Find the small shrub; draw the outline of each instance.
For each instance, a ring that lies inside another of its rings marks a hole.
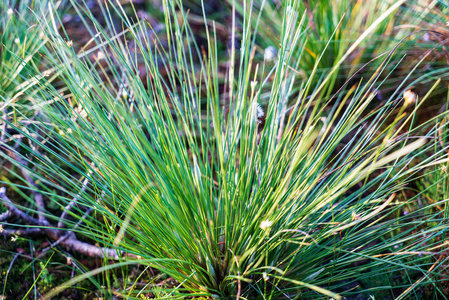
[[[62,36],[55,27],[57,16],[50,15],[39,23],[50,44],[45,59],[65,85],[61,91],[46,83],[39,84],[42,112],[34,126],[3,120],[31,141],[35,148],[21,143],[21,150],[30,153],[21,157],[33,167],[32,175],[44,195],[56,199],[62,208],[82,191],[65,225],[103,245],[115,248],[121,258],[124,252],[137,257],[135,262],[128,256],[118,266],[134,263],[145,264],[177,279],[178,285],[166,291],[169,297],[175,293],[188,292],[198,296],[220,298],[295,298],[340,297],[361,292],[347,288],[373,276],[398,273],[435,275],[432,263],[416,257],[427,247],[415,241],[423,235],[412,230],[420,226],[435,237],[446,232],[446,225],[439,232],[425,226],[427,216],[419,216],[406,232],[399,229],[406,217],[388,218],[400,211],[403,204],[396,201],[396,194],[423,168],[440,163],[445,151],[435,149],[434,136],[439,126],[430,126],[439,116],[415,129],[405,130],[419,107],[405,116],[399,89],[383,103],[376,102],[377,72],[366,81],[327,98],[323,91],[347,56],[343,57],[324,78],[316,78],[317,61],[309,77],[299,76],[297,70],[303,57],[307,34],[304,26],[307,15],[296,10],[298,1],[288,1],[291,6],[283,18],[278,55],[272,68],[254,59],[255,39],[248,20],[244,23],[240,48],[232,47],[225,77],[219,70],[213,24],[206,27],[207,45],[196,45],[181,3],[164,2],[164,36],[157,36],[145,22],[128,18],[117,4],[106,2],[102,8],[110,14],[120,15],[127,40],[111,24],[101,27],[85,5],[71,4],[86,15],[85,22],[93,25],[92,39],[98,45],[86,53],[76,53],[68,37]],[[413,167],[410,163],[416,156],[433,153]],[[122,289],[126,297],[134,296],[133,291]],[[395,247],[402,244],[407,251],[398,252]],[[40,71],[27,64],[30,73]],[[85,225],[76,225],[81,218]]]

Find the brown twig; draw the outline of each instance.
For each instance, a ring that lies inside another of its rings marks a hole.
[[[45,207],[42,194],[37,191],[37,187],[36,182],[30,177],[29,172],[26,168],[26,166],[25,161],[21,158],[19,154],[16,154],[15,157],[16,161],[21,165],[21,170],[22,174],[27,182],[33,187],[32,191],[34,199],[38,213],[38,218],[40,221],[48,223],[45,216],[44,215]]]
[[[118,260],[120,257],[117,250],[109,248],[101,247],[77,240],[75,235],[73,232],[70,237],[60,242],[60,245],[65,247],[67,250],[72,251],[86,255],[92,257],[107,258],[115,260]],[[54,240],[59,240],[59,229],[46,229],[47,236]],[[130,254],[125,256],[131,256]]]
[[[106,257],[110,259],[117,260],[123,256],[136,258],[136,256],[130,254],[122,253],[122,256],[119,256],[118,251],[114,249],[96,246],[82,241],[78,240],[73,232],[70,232],[69,236],[65,239],[60,240],[59,229],[49,228],[44,228],[27,228],[15,230],[7,229],[3,229],[0,234],[7,237],[16,236],[24,237],[29,236],[43,235],[53,240],[59,241],[59,244],[65,248],[70,251],[75,252],[86,255],[86,256],[104,258]]]
[[[38,219],[42,222],[48,224],[46,217],[44,216],[45,206],[42,194],[38,192],[36,183],[31,177],[27,168],[27,164],[24,160],[19,153],[18,149],[22,141],[22,137],[18,137],[15,142],[14,149],[15,153],[13,154],[16,161],[20,164],[20,168],[24,178],[33,188],[32,190],[33,196],[36,206],[38,213]],[[0,144],[3,144],[4,136],[6,133],[7,128],[6,123],[6,118],[5,118],[3,126],[2,138]]]
[[[0,222],[3,222],[9,219],[13,216],[10,212],[9,210],[1,214],[0,215]]]
[[[31,228],[21,228],[16,230],[10,229],[3,229],[0,231],[0,235],[2,235],[6,237],[21,236],[19,237],[34,236],[41,235],[45,235],[45,232],[40,228],[33,227]]]
[[[2,129],[0,135],[0,144],[2,144],[4,142],[6,134],[6,120],[3,121]]]
[[[38,187],[35,181],[31,176],[30,172],[27,167],[28,163],[20,154],[18,150],[21,144],[23,136],[18,137],[15,141],[15,145],[11,148],[6,146],[4,142],[6,135],[7,125],[5,116],[0,135],[0,147],[10,152],[10,155],[14,157],[20,168],[24,178],[32,188],[32,191],[37,212],[37,218],[31,216],[17,207],[6,195],[6,187],[0,187],[0,201],[5,205],[8,210],[7,212],[0,214],[0,221],[4,221],[12,217],[16,217],[29,224],[36,227],[16,229],[16,230],[0,227],[0,236],[9,236],[13,237],[20,236],[43,235],[56,242],[42,251],[42,254],[55,246],[60,245],[71,251],[80,253],[91,257],[108,258],[118,260],[120,257],[116,249],[101,247],[78,240],[74,232],[70,231],[61,237],[61,229],[64,225],[64,220],[71,209],[75,204],[80,196],[85,190],[88,184],[87,177],[83,182],[83,187],[79,193],[65,208],[58,222],[58,227],[54,227],[50,224],[45,215],[45,207],[43,195],[39,192]],[[84,214],[72,230],[78,228],[91,212],[95,209],[91,207]],[[121,256],[137,258],[134,254],[121,253]],[[17,258],[19,253],[11,261],[10,269]],[[104,190],[97,202],[101,201],[105,194]],[[31,143],[31,148],[36,149]]]
[[[84,221],[87,217],[89,215],[93,212],[94,208],[92,207],[90,207],[69,232],[60,238],[54,243],[52,244],[48,247],[42,250],[45,252],[58,245],[66,240],[72,235],[74,235],[73,231],[77,229]],[[105,191],[103,191],[100,197],[97,201],[98,204],[103,198],[105,194]]]
[[[67,217],[68,213],[72,208],[78,200],[83,192],[85,192],[86,189],[89,182],[89,176],[92,172],[93,171],[89,171],[86,178],[85,179],[84,178],[83,185],[80,191],[64,209],[58,222],[57,228],[63,228],[64,226],[64,221]]]
[[[10,213],[20,218],[26,222],[30,224],[41,226],[47,226],[49,225],[48,221],[45,220],[43,221],[30,216],[16,207],[10,199],[6,196],[5,191],[6,193],[6,188],[1,186],[0,191],[0,199],[2,199],[4,204],[8,209]]]
[[[92,257],[109,258],[117,261],[120,257],[117,250],[109,248],[101,247],[77,240],[75,233],[71,232],[65,236],[61,238],[60,233],[62,229],[49,227],[51,225],[46,221],[42,221],[28,215],[24,212],[17,208],[5,194],[5,189],[3,186],[0,190],[0,197],[11,213],[15,216],[32,225],[39,226],[39,228],[31,228],[15,230],[3,229],[1,235],[12,236],[40,235],[44,235],[53,240],[58,241],[56,242],[67,249],[67,250],[83,254]],[[93,209],[86,212],[86,213],[75,226],[78,227],[81,223]],[[130,254],[122,253],[122,256],[137,258],[136,256]]]
[[[44,215],[45,207],[42,194],[37,191],[37,187],[36,183],[30,176],[26,168],[26,164],[20,155],[17,150],[19,147],[22,139],[21,137],[16,140],[14,148],[15,152],[14,155],[17,162],[21,165],[20,168],[23,175],[26,181],[33,187],[32,191],[34,199],[38,213],[38,224],[35,223],[35,219],[29,216],[18,209],[6,196],[4,187],[0,188],[0,198],[4,200],[5,204],[9,209],[6,213],[0,215],[0,221],[3,221],[9,218],[13,215],[20,216],[21,218],[29,223],[33,223],[40,226],[48,226],[49,224],[47,220]],[[6,116],[4,120],[1,136],[0,144],[3,144],[4,138],[6,135],[7,126],[6,125]]]

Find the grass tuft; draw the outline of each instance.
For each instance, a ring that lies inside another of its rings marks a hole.
[[[20,154],[41,193],[62,209],[73,199],[78,200],[63,225],[102,245],[116,249],[119,262],[87,273],[50,292],[44,299],[50,299],[69,285],[99,273],[133,264],[148,266],[174,278],[178,284],[164,290],[161,297],[169,298],[187,292],[203,297],[253,299],[341,297],[384,290],[406,295],[418,287],[434,281],[444,260],[430,258],[434,249],[447,249],[443,242],[446,229],[445,215],[426,206],[403,214],[404,208],[413,204],[421,194],[408,198],[398,197],[404,188],[429,167],[445,163],[447,146],[435,138],[448,121],[443,113],[415,126],[412,120],[439,82],[429,87],[427,95],[412,105],[404,83],[389,97],[381,101],[376,96],[382,74],[388,78],[390,55],[376,65],[377,71],[365,80],[331,93],[336,71],[368,35],[405,1],[400,1],[383,12],[352,45],[343,47],[330,71],[323,74],[316,71],[326,60],[326,49],[339,34],[338,28],[332,31],[325,48],[317,50],[310,73],[305,76],[300,72],[303,61],[310,60],[307,15],[296,0],[287,0],[282,18],[277,55],[272,62],[255,57],[257,36],[251,17],[256,10],[246,1],[232,9],[232,36],[224,76],[219,63],[216,27],[205,19],[206,44],[199,45],[180,1],[163,1],[164,27],[157,29],[127,12],[114,1],[99,2],[106,24],[99,24],[86,3],[70,2],[91,33],[93,48],[79,50],[60,27],[61,22],[50,1],[47,13],[39,17],[39,28],[46,36],[45,62],[63,89],[41,77],[31,89],[20,90],[28,97],[35,95],[40,112],[31,126],[26,118],[15,120],[5,116],[2,121],[30,142],[20,143]],[[144,293],[124,278],[121,296],[132,299]],[[375,275],[391,278],[389,285],[375,287],[362,285]],[[42,74],[39,68],[17,55],[16,59],[32,77]],[[237,12],[243,16],[240,41],[236,42]],[[52,221],[61,221],[48,209],[44,214]],[[121,20],[121,29],[111,22],[112,16]],[[16,153],[14,146],[5,143],[4,147]],[[406,283],[394,282],[399,275]],[[446,207],[446,198],[437,203]],[[12,163],[21,165],[20,161],[9,158]],[[137,258],[124,257],[123,253],[131,254]]]

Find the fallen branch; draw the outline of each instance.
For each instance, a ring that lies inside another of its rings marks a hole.
[[[34,199],[38,213],[38,219],[43,222],[49,224],[45,216],[44,217],[45,206],[42,194],[38,192],[37,186],[35,181],[31,177],[26,167],[28,165],[20,155],[18,149],[22,140],[22,136],[16,139],[13,153],[16,160],[20,165],[20,168],[24,178],[33,188],[32,191]],[[3,126],[2,137],[0,141],[1,146],[4,142],[4,138],[6,134],[7,129],[6,122],[6,114],[3,124],[4,122]],[[31,140],[29,140],[30,146],[35,149],[32,144]]]
[[[84,221],[90,213],[92,213],[94,209],[95,208],[91,207],[85,213],[79,220],[75,225],[72,230],[60,238],[54,243],[52,244],[48,247],[42,250],[45,252],[56,246],[61,243],[68,239],[73,233],[73,231],[77,229]],[[100,197],[97,201],[97,203],[101,201],[102,201],[103,198],[105,194],[105,192],[103,191]],[[59,221],[58,223],[58,227],[60,228],[59,225]]]
[[[44,215],[45,207],[42,194],[37,191],[37,186],[35,182],[30,176],[27,169],[26,169],[24,160],[21,158],[19,154],[17,154],[15,158],[18,163],[22,165],[21,167],[21,171],[26,181],[33,187],[32,191],[34,198],[34,199],[38,213],[38,219],[43,222],[48,222],[45,217]]]
[[[0,222],[3,222],[10,219],[13,215],[9,212],[11,211],[7,211],[1,214],[0,215]]]
[[[7,208],[10,214],[14,215],[19,218],[28,223],[31,224],[39,226],[49,226],[50,224],[45,220],[43,221],[30,216],[16,207],[13,203],[6,195],[6,188],[1,186],[0,191],[0,199],[2,199],[4,204]]]
[[[69,251],[77,252],[91,257],[107,258],[115,260],[119,260],[120,257],[117,250],[105,247],[101,247],[77,240],[75,234],[72,232],[70,232],[70,236],[66,239],[61,241],[60,245],[64,247]],[[59,240],[60,238],[59,234],[60,230],[58,229],[45,229],[46,235],[50,238],[54,240]],[[123,253],[122,257],[123,256],[131,256]]]
[[[14,236],[19,236],[23,237],[33,235],[42,235],[47,237],[52,240],[57,241],[50,248],[56,245],[61,245],[70,251],[80,253],[92,257],[107,258],[117,260],[123,257],[131,257],[136,258],[136,256],[131,254],[123,253],[120,256],[116,249],[101,247],[78,240],[74,232],[70,231],[62,237],[60,236],[61,228],[50,227],[51,225],[46,221],[42,221],[36,218],[30,216],[15,206],[12,202],[5,194],[6,189],[3,186],[0,190],[0,198],[8,209],[9,214],[21,219],[25,222],[38,227],[14,230],[1,228],[0,236],[1,235],[9,237]],[[80,226],[87,216],[89,214],[94,210],[91,207],[83,216],[74,227],[74,229]],[[98,201],[100,201],[104,195],[103,193]]]
[[[85,179],[84,178],[83,185],[80,191],[64,209],[58,222],[57,228],[63,228],[64,226],[64,221],[67,217],[68,213],[78,200],[82,193],[85,192],[86,189],[89,182],[89,178],[88,178],[92,172],[93,171],[89,171],[86,178]]]
[[[89,208],[72,229],[61,235],[64,225],[64,221],[67,217],[69,212],[73,207],[86,189],[89,182],[89,175],[84,179],[82,188],[79,192],[65,208],[60,217],[56,227],[49,222],[45,216],[45,207],[43,195],[39,192],[37,184],[30,175],[25,159],[18,152],[22,137],[18,137],[12,150],[4,146],[4,142],[7,128],[6,122],[3,122],[2,129],[0,136],[0,147],[10,152],[20,166],[23,177],[33,189],[32,190],[34,201],[36,205],[37,214],[37,218],[31,216],[17,207],[6,195],[6,187],[0,187],[0,200],[8,210],[4,213],[0,214],[0,223],[13,218],[17,218],[35,227],[16,229],[4,228],[0,224],[0,236],[9,237],[14,239],[18,236],[22,237],[39,235],[44,236],[54,241],[50,246],[44,249],[43,253],[58,245],[65,247],[68,251],[77,252],[92,257],[106,258],[117,260],[123,256],[136,258],[136,256],[122,252],[120,256],[116,249],[101,247],[84,242],[77,239],[73,231],[77,229],[93,211],[93,207]],[[99,203],[104,198],[105,190],[96,202]],[[13,225],[11,224],[3,223],[3,225]]]
[[[45,232],[40,228],[32,227],[34,228],[21,228],[16,230],[10,229],[5,229],[1,228],[0,233],[2,235],[5,237],[14,237],[18,236],[22,237],[29,236],[34,236],[45,235]]]

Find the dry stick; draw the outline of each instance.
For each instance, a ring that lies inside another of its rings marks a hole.
[[[49,228],[50,224],[46,219],[43,213],[45,209],[42,194],[37,191],[37,186],[33,179],[29,175],[26,169],[24,161],[20,156],[17,150],[22,138],[18,138],[14,147],[17,153],[16,156],[16,160],[22,165],[21,170],[26,181],[34,188],[33,193],[38,212],[38,219],[30,216],[16,207],[10,199],[5,194],[6,190],[4,187],[0,188],[0,198],[8,209],[10,214],[20,218],[26,222],[42,228],[33,228],[28,230],[16,231],[2,229],[3,235],[36,234],[43,234],[54,240],[60,240],[60,230],[58,229]],[[116,260],[120,259],[116,250],[102,247],[102,248],[77,240],[74,234],[69,234],[69,236],[62,239],[59,243],[69,250],[93,257],[98,257],[102,258],[107,257]],[[123,253],[123,255],[131,257],[136,257],[135,255]],[[6,122],[3,126],[6,132]],[[2,136],[5,135],[2,131]]]
[[[74,251],[91,257],[96,257],[105,258],[105,257],[116,260],[120,258],[117,252],[117,250],[103,247],[100,247],[93,245],[77,240],[74,234],[71,234],[70,237],[65,240],[60,242],[60,244],[70,251]],[[51,238],[55,240],[59,239],[59,229],[46,229],[47,235]]]
[[[0,231],[0,235],[2,235],[5,237],[14,237],[18,236],[22,237],[29,236],[34,236],[45,235],[45,233],[42,228],[39,228],[33,227],[31,228],[23,228],[15,230],[11,229],[3,229],[3,227]]]
[[[94,209],[94,207],[90,207],[70,231],[60,238],[54,243],[42,250],[42,252],[45,252],[58,245],[64,241],[72,235],[74,236],[74,232],[73,231],[77,229],[80,226],[90,213],[92,213]],[[101,202],[105,194],[105,193],[104,189],[101,195],[97,201],[97,203]]]
[[[407,295],[409,291],[410,291],[413,289],[427,277],[437,265],[440,261],[441,259],[441,255],[436,262],[430,267],[426,274],[409,287],[395,299],[401,299]]]
[[[3,222],[11,218],[12,216],[11,212],[9,210],[1,214],[0,215],[0,222]]]
[[[3,234],[6,235],[24,234],[28,233],[37,234],[42,234],[54,240],[60,240],[60,229],[51,228],[46,226],[51,224],[32,217],[17,208],[5,194],[5,189],[3,186],[0,190],[0,197],[11,213],[16,216],[33,225],[42,227],[31,230],[17,231],[7,230],[3,229]],[[70,251],[73,251],[92,257],[108,258],[116,260],[120,258],[116,250],[108,248],[95,246],[88,243],[77,240],[75,234],[70,234],[70,236],[60,242],[60,244]],[[136,257],[135,255],[122,253],[129,257]]]
[[[60,242],[61,246],[65,247],[69,251],[80,253],[90,257],[107,258],[115,260],[119,260],[119,255],[117,254],[117,250],[103,247],[99,247],[88,243],[77,240],[75,235],[71,234],[69,239]],[[0,235],[11,236],[19,236],[24,237],[27,235],[43,235],[54,240],[59,239],[59,230],[51,228],[30,228],[26,230],[12,230],[4,229]],[[122,252],[123,256],[136,258],[138,257],[134,255],[128,254]],[[40,257],[47,252],[43,252],[36,258]]]
[[[2,129],[0,133],[0,144],[3,144],[6,134],[6,112],[4,112],[5,114],[5,119],[3,122]],[[4,213],[0,214],[0,222],[3,222],[9,219],[12,215],[9,210]]]
[[[89,178],[88,178],[92,173],[92,171],[90,169],[89,171],[86,178],[84,179],[82,188],[80,191],[64,209],[63,213],[62,213],[59,221],[57,227],[59,228],[63,228],[64,226],[64,222],[65,218],[67,218],[68,213],[79,199],[82,193],[84,193],[86,189],[89,182]]]
[[[15,152],[16,152],[15,157],[17,162],[21,165],[20,169],[26,181],[33,187],[32,191],[38,214],[38,219],[46,226],[50,225],[44,215],[45,207],[42,194],[37,191],[37,187],[36,183],[30,176],[26,167],[26,162],[22,158],[17,150],[21,143],[22,139],[20,136],[16,141],[14,148]],[[6,118],[3,126],[2,139],[0,144],[3,144],[4,136],[7,128],[6,125]]]
[[[60,241],[59,244],[65,248],[70,251],[80,253],[92,257],[107,258],[117,260],[120,258],[118,254],[116,249],[107,248],[103,247],[99,247],[88,243],[77,240],[75,234],[71,233],[67,238]],[[47,228],[49,227],[44,228],[30,228],[20,229],[16,230],[4,229],[0,232],[0,236],[4,236],[8,237],[13,236],[18,236],[22,237],[42,235],[54,240],[58,240],[61,239],[59,235],[59,229]],[[122,251],[122,256],[137,258],[137,256],[131,254],[123,253]]]
[[[19,154],[17,152],[16,158],[17,162],[23,166],[20,167],[23,175],[26,181],[33,187],[32,191],[38,214],[38,219],[43,222],[47,225],[49,225],[49,224],[44,215],[45,207],[42,194],[37,191],[37,186],[35,181],[30,177],[29,172],[26,168],[25,165],[25,161],[21,158]]]
[[[6,133],[6,121],[4,121],[3,124],[1,131],[0,138],[0,144],[4,144],[3,143],[5,139]]]
[[[6,196],[5,191],[6,193],[6,188],[1,186],[0,191],[0,199],[2,199],[4,204],[8,209],[10,213],[22,219],[26,222],[34,225],[43,226],[47,226],[49,225],[48,221],[43,221],[30,216],[16,207],[10,199]]]

